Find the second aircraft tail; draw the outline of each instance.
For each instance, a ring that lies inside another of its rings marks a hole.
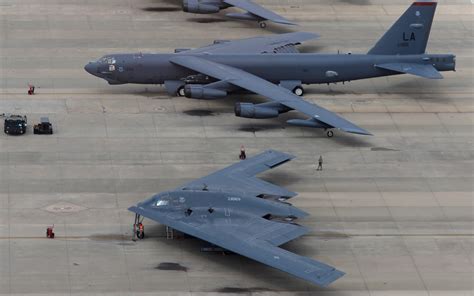
[[[412,4],[408,9],[384,35],[368,53],[374,55],[399,55],[424,54],[425,52],[430,33],[431,27],[437,4],[436,2],[418,1]]]

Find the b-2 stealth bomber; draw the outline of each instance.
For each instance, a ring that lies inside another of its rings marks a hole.
[[[245,13],[228,13],[225,15],[229,18],[252,21],[257,21],[262,29],[266,27],[265,21],[268,20],[277,23],[287,25],[294,25],[296,24],[279,15],[271,11],[266,9],[250,0],[183,0],[183,11],[191,13],[202,14],[210,14],[220,12],[218,11],[232,7],[236,7],[248,11]]]
[[[212,45],[197,49],[178,50],[173,54],[144,54],[140,53],[107,55],[85,66],[85,70],[91,74],[104,79],[110,84],[136,83],[141,84],[164,84],[170,95],[180,95],[196,99],[221,99],[236,91],[244,90],[261,95],[272,101],[256,105],[249,103],[237,103],[234,109],[236,116],[247,118],[273,118],[292,110],[296,110],[308,116],[308,119],[291,119],[286,122],[291,125],[326,129],[329,137],[333,135],[332,128],[355,134],[370,135],[368,131],[317,105],[308,102],[298,97],[304,94],[302,84],[315,84],[345,82],[354,80],[402,74],[409,74],[430,79],[442,79],[440,71],[455,71],[456,57],[450,54],[425,54],[426,48],[436,7],[436,2],[414,2],[408,9],[367,54],[330,54],[300,53],[295,46],[306,40],[317,38],[315,34],[301,32],[230,41],[221,40]]]
[[[212,244],[270,266],[320,286],[326,286],[341,277],[344,273],[324,263],[286,251],[278,247],[305,234],[310,230],[294,222],[299,218],[306,217],[307,213],[289,204],[287,200],[295,196],[296,193],[254,177],[258,174],[290,161],[294,156],[272,150],[268,150],[256,156],[230,166],[200,179],[193,181],[171,191],[161,193],[128,209],[136,214],[135,222],[145,217]]]

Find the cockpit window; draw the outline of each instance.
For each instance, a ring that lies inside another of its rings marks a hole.
[[[169,203],[169,201],[167,200],[158,200],[155,204],[156,208],[157,207],[167,206]]]
[[[98,60],[99,64],[100,63],[112,65],[116,63],[116,62],[115,58],[111,57],[103,57]]]

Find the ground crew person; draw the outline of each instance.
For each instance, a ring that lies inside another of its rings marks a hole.
[[[35,90],[35,86],[33,85],[29,85],[28,95],[33,95]]]
[[[137,236],[139,239],[143,239],[144,237],[144,225],[141,223],[139,223],[138,226]]]
[[[318,171],[322,171],[323,169],[322,164],[323,166],[323,160],[322,156],[320,156],[318,162],[318,166],[316,170]]]
[[[242,144],[240,151],[240,155],[239,156],[240,160],[244,160],[246,159],[246,155],[245,148]]]

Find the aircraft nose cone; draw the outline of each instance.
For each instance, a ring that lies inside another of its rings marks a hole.
[[[86,72],[95,76],[97,75],[97,65],[93,62],[91,62],[86,65],[85,66],[84,68]]]

